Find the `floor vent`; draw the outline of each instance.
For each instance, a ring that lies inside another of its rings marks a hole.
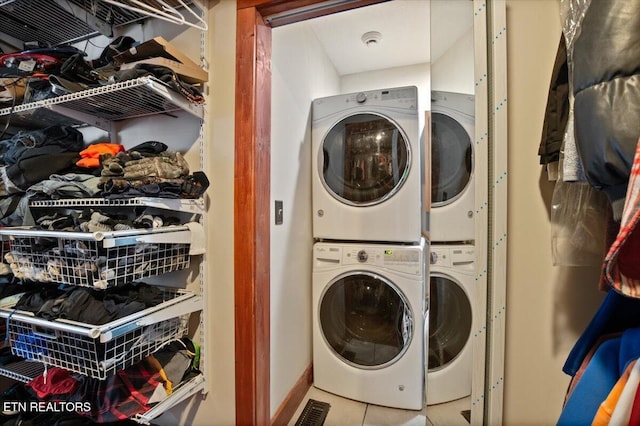
[[[322,426],[324,423],[330,408],[330,404],[323,402],[309,399],[305,407],[296,422],[294,426]]]
[[[465,411],[461,411],[461,415],[470,423],[471,410],[463,410]]]

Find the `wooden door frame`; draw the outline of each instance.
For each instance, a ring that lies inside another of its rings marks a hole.
[[[237,0],[236,55],[234,193],[234,275],[235,317],[235,379],[236,425],[270,425],[270,190],[271,76],[271,30],[273,25],[268,23],[268,17],[286,12],[307,8],[294,16],[278,20],[277,26],[382,2],[388,0],[359,0],[347,1],[324,8],[308,8],[310,6],[318,6],[326,0]]]

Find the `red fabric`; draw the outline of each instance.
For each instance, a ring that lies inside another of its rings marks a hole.
[[[91,168],[96,168],[100,167],[100,160],[99,162],[100,155],[107,154],[115,155],[126,150],[124,148],[121,144],[103,143],[97,143],[88,146],[87,148],[80,152],[81,159],[75,164],[80,167]]]
[[[640,222],[640,140],[637,145],[626,194],[620,228],[616,239],[609,249],[604,261],[603,272],[605,282],[622,295],[636,298],[640,298],[640,274],[633,258],[634,252],[637,258],[638,233],[637,226]],[[620,256],[623,251],[627,251],[624,265],[620,265]],[[627,275],[627,271],[632,275]]]
[[[37,391],[42,385],[44,389],[53,388],[54,392],[38,393],[38,397],[45,400],[76,401],[88,402],[92,405],[90,411],[78,413],[91,418],[98,423],[108,423],[127,419],[137,414],[144,413],[152,407],[147,404],[158,386],[163,386],[163,380],[155,364],[148,361],[151,356],[102,380],[84,376],[77,381],[73,390],[68,392],[68,388],[59,383],[59,374],[56,370],[64,372],[61,377],[69,374],[66,370],[55,368],[49,369],[46,381],[48,385],[44,385],[44,378],[42,374],[26,385]],[[63,384],[71,384],[64,379]]]
[[[150,363],[147,357],[141,361],[102,380],[87,377],[83,379],[83,383],[78,389],[68,400],[73,401],[91,401],[91,411],[82,414],[92,418],[95,422],[102,423],[113,422],[127,419],[137,414],[145,412],[151,408],[148,404],[157,387],[163,385],[163,381],[156,367]]]
[[[73,393],[79,387],[79,382],[72,378],[67,370],[55,367],[48,369],[46,377],[42,374],[33,379],[31,382],[27,383],[27,386],[32,388],[36,393],[39,398],[44,398],[55,395],[68,395]]]
[[[637,389],[635,394],[629,421],[629,425],[640,425],[640,389]]]
[[[618,256],[618,267],[621,273],[625,276],[632,279],[640,279],[640,229],[636,227],[629,235],[624,245],[620,249]]]

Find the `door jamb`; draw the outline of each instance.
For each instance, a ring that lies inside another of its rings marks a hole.
[[[326,0],[237,0],[236,50],[235,141],[234,176],[234,253],[235,339],[235,373],[236,425],[270,425],[270,180],[270,162],[271,42],[271,26],[265,18],[272,14],[292,11],[314,5],[320,6]],[[352,0],[328,7],[317,7],[314,12],[295,15],[284,23],[291,23],[389,0]]]

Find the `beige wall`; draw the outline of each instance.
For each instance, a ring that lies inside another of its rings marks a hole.
[[[207,266],[205,270],[205,321],[203,355],[208,394],[204,397],[196,396],[188,399],[153,422],[161,426],[187,425],[200,426],[230,426],[235,424],[235,370],[234,325],[234,247],[234,147],[236,0],[223,0],[217,3],[210,2],[207,42],[209,66],[209,101],[206,108],[207,120],[204,137],[204,160],[203,169],[212,183],[208,191],[206,223],[206,254]],[[192,43],[200,43],[200,38],[194,38]]]
[[[558,418],[569,379],[562,371],[562,366],[571,347],[593,314],[602,295],[596,290],[599,267],[553,267],[551,258],[549,208],[553,187],[542,171],[537,155],[550,76],[561,31],[559,12],[559,0],[507,0],[508,90],[509,107],[508,114],[509,161],[508,228],[509,239],[508,260],[504,425],[554,425]]]
[[[234,179],[235,72],[235,62],[236,0],[223,0],[210,9],[208,39],[210,73],[208,115],[208,132],[205,136],[205,168],[212,184],[207,221],[207,254],[208,258],[206,316],[206,347],[205,362],[209,393],[204,401],[200,403],[192,425],[230,425],[235,423],[235,364],[234,331],[234,273],[233,269],[234,189],[232,183]]]
[[[272,34],[272,55],[271,64],[272,78],[271,127],[271,206],[275,200],[283,201],[283,224],[275,225],[274,208],[271,212],[270,257],[270,309],[271,313],[270,334],[270,408],[272,417],[286,399],[290,391],[312,362],[312,285],[311,281],[312,259],[311,160],[311,103],[313,99],[338,93],[339,79],[337,72],[311,29],[302,23],[274,28]]]

